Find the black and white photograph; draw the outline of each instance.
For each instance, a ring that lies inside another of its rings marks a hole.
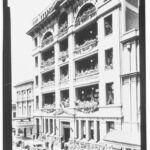
[[[144,150],[146,142],[146,110],[145,67],[141,67],[145,62],[145,43],[143,28],[144,24],[141,13],[143,12],[140,0],[10,0],[6,3],[9,7],[9,13],[5,13],[4,20],[4,32],[9,34],[4,34],[5,40],[3,48],[8,49],[8,53],[4,53],[3,58],[3,87],[4,93],[2,97],[7,99],[3,104],[4,109],[3,114],[4,118],[3,127],[4,134],[9,130],[9,135],[3,135],[8,141],[4,141],[5,148],[11,143],[11,150]],[[5,18],[10,18],[8,24],[5,24]],[[4,117],[9,114],[11,117]],[[10,123],[10,127],[6,125]]]

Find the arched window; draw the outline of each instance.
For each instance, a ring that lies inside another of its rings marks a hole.
[[[52,42],[53,40],[53,36],[51,32],[47,32],[44,36],[43,39],[41,47],[42,46],[43,47],[48,44]]]
[[[76,27],[83,23],[91,18],[96,15],[96,10],[95,6],[91,3],[88,3],[84,5],[80,10],[76,18],[75,25]]]

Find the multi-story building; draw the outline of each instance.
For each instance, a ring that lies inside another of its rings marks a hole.
[[[35,63],[34,79],[35,83],[34,88],[34,133],[37,138],[42,138],[51,145],[51,142],[56,149],[62,148],[68,142],[69,150],[76,149],[83,149],[88,150],[92,149],[97,150],[104,148],[122,150],[140,150],[140,81],[139,58],[139,35],[138,24],[139,0],[56,0],[54,3],[38,15],[33,21],[33,27],[26,33],[32,37],[34,45],[32,53]]]
[[[14,86],[16,90],[16,108],[16,118],[13,120],[15,120],[14,125],[17,137],[18,136],[22,136],[26,138],[26,137],[31,138],[33,138],[33,109],[34,105],[33,88],[33,80],[29,80],[20,83]]]

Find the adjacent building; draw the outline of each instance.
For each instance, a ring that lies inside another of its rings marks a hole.
[[[15,119],[12,119],[15,121],[13,126],[14,126],[16,134],[16,136],[21,136],[25,138],[33,138],[33,109],[34,105],[33,88],[33,80],[29,80],[20,83],[14,86],[16,90],[16,99],[15,104],[16,102],[16,115]]]
[[[49,148],[52,142],[56,149],[60,149],[67,145],[70,150],[88,150],[92,149],[97,150],[105,149],[122,150],[140,150],[140,88],[139,45],[138,14],[139,15],[139,0],[55,0],[54,3],[38,15],[33,21],[33,27],[26,33],[32,37],[34,46],[32,53],[33,59],[35,63],[34,78],[34,101],[33,124],[33,135],[39,139],[44,139]],[[28,104],[24,104],[18,100],[17,107],[18,114],[22,114],[22,110],[20,107],[24,108]]]

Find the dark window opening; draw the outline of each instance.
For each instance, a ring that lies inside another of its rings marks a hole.
[[[86,121],[81,121],[81,129],[82,133],[81,137],[84,138],[86,138]]]
[[[66,39],[60,42],[60,52],[65,51],[69,50],[68,49],[68,38],[66,38]]]
[[[113,50],[111,49],[107,50],[105,52],[105,69],[113,69]]]
[[[68,17],[66,12],[63,12],[60,17],[59,20],[59,32],[63,32],[67,29],[68,25]]]
[[[53,92],[54,93],[43,94],[43,107],[45,105],[54,104],[55,102],[55,93]]]
[[[42,75],[42,79],[43,83],[42,82],[43,86],[47,86],[51,84],[52,83],[54,83],[55,79],[55,73],[53,69],[52,71],[45,73]]]
[[[93,101],[98,102],[99,94],[99,87],[96,83],[96,85],[94,85],[83,87],[76,89],[76,93],[77,97],[78,100],[76,101],[83,101],[81,102],[88,101]]]
[[[137,13],[126,7],[126,13],[125,11],[126,16],[125,14],[126,18],[126,31],[128,31],[132,29],[138,29],[139,27],[139,22],[138,13]]]
[[[48,44],[53,41],[53,36],[51,32],[47,32],[44,37],[42,43],[41,47],[42,45],[42,47]]]
[[[39,96],[36,96],[36,109],[39,109]]]
[[[77,33],[76,32],[75,38],[76,48],[78,48],[80,46],[84,45],[85,43],[85,45],[90,43],[94,41],[95,40],[97,40],[97,22],[96,22],[94,23],[93,23],[89,26],[85,28],[83,28],[85,29],[81,31]]]
[[[54,47],[50,48],[49,50],[42,52],[42,60],[44,61],[48,61],[46,60],[50,59],[54,57]]]
[[[98,55],[97,54],[92,56],[91,56],[82,60],[76,62],[75,66],[76,68],[76,76],[79,76],[89,74],[93,72],[91,71],[95,72],[98,68]]]
[[[36,87],[38,86],[38,76],[35,77]]]
[[[68,107],[69,105],[69,90],[65,90],[61,91],[61,103],[63,106],[64,107]]]
[[[107,98],[106,103],[107,105],[112,104],[114,104],[114,87],[113,89],[114,84],[112,83],[107,83],[106,86],[106,100]]]
[[[16,118],[16,112],[13,112],[13,118]]]
[[[112,15],[107,16],[109,17],[104,18],[104,21],[105,33],[106,36],[112,33]]]
[[[38,57],[35,57],[35,67],[38,67]]]
[[[108,121],[106,123],[107,129],[107,133],[113,130],[114,130],[114,122]]]
[[[76,127],[77,133],[76,131],[77,135],[76,133],[76,138],[79,138],[79,121],[77,119],[76,123]]]
[[[38,42],[37,38],[38,37],[34,38],[34,44],[36,48],[38,46]]]
[[[46,121],[46,133],[48,133],[48,119],[44,120]]]
[[[100,141],[100,123],[101,122],[97,121],[97,141]]]
[[[89,121],[90,134],[90,139],[94,139],[94,121]]]
[[[54,133],[53,132],[53,119],[50,119],[50,134]]]
[[[60,68],[60,79],[61,81],[65,81],[69,79],[68,66],[69,65],[66,65]]]

